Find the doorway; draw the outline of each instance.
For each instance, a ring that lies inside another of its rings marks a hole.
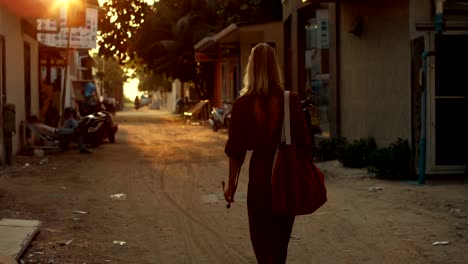
[[[468,93],[466,76],[467,72],[466,67],[463,66],[468,59],[468,34],[452,33],[448,33],[439,36],[435,36],[435,41],[439,42],[435,63],[435,81],[432,87],[430,102],[431,106],[431,117],[430,121],[431,139],[432,144],[431,151],[431,166],[434,171],[448,172],[451,171],[463,171],[468,161],[468,124],[466,117],[468,114]]]
[[[24,43],[24,84],[25,108],[25,116],[27,117],[31,115],[31,48],[29,43],[25,42]]]
[[[3,119],[3,109],[6,103],[6,71],[5,64],[6,66],[5,51],[5,37],[2,35],[0,35],[0,114],[0,152],[0,164],[5,164],[6,158],[4,154],[6,153],[5,142],[5,137]]]

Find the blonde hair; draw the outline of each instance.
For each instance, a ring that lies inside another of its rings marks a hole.
[[[269,45],[265,43],[259,43],[252,49],[245,72],[243,84],[244,86],[241,92],[241,96],[254,94],[257,95],[268,95],[270,87],[274,89],[284,90],[283,81],[277,57],[274,49]]]

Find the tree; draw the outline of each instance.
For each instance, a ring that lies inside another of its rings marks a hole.
[[[140,26],[144,23],[145,15],[149,12],[150,8],[143,0],[107,0],[100,9],[99,20],[99,26],[98,24],[100,38],[98,39],[99,49],[99,54],[107,58],[117,57],[120,63],[125,62],[128,58],[128,48],[129,42]]]
[[[113,95],[110,97],[120,96],[121,91],[123,84],[127,79],[128,77],[123,68],[119,63],[116,58],[106,58],[95,55],[94,54],[93,58],[97,63],[98,70],[96,74],[97,79],[101,82],[107,95]]]
[[[108,16],[117,14],[119,24],[103,26],[101,35],[107,36],[103,40],[104,48],[100,49],[101,54],[109,56],[118,51],[120,62],[124,62],[127,57],[133,62],[133,66],[140,69],[139,73],[161,77],[167,80],[178,78],[182,81],[194,81],[201,99],[210,94],[202,89],[202,67],[195,62],[193,46],[204,37],[214,35],[227,25],[237,22],[261,22],[281,19],[281,0],[160,0],[152,6],[147,6],[140,0],[111,0],[103,8]],[[139,23],[132,23],[123,20],[131,17],[140,17]],[[124,34],[120,33],[117,37],[113,35],[118,30],[130,33]],[[114,20],[109,17],[102,22],[110,23]]]

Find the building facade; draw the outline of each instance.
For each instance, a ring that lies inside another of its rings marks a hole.
[[[468,160],[468,155],[465,150],[468,145],[468,125],[458,117],[468,114],[468,89],[464,88],[464,70],[463,63],[468,55],[466,48],[468,39],[467,31],[468,11],[463,1],[390,0],[374,1],[365,0],[319,1],[285,0],[283,4],[283,22],[285,35],[286,79],[292,88],[305,97],[310,93],[316,97],[316,122],[321,128],[320,137],[343,136],[351,140],[366,137],[374,137],[381,148],[387,146],[400,138],[408,140],[412,148],[415,169],[419,170],[420,152],[425,162],[424,170],[431,174],[463,172]],[[438,17],[443,17],[443,30],[437,31]],[[443,8],[437,11],[438,1]]]
[[[1,115],[0,122],[0,164],[8,164],[13,161],[13,157],[20,149],[20,122],[25,119],[28,115],[38,114],[39,110],[39,44],[36,38],[35,31],[35,19],[41,16],[47,16],[47,11],[46,4],[42,1],[0,1],[0,89],[1,93],[0,108]]]
[[[223,107],[223,103],[232,104],[239,95],[242,87],[243,78],[243,74],[249,58],[251,48],[256,44],[262,42],[270,43],[276,50],[281,68],[283,68],[283,39],[282,24],[279,22],[273,22],[253,24],[232,24],[222,30],[212,37],[207,37],[199,41],[194,47],[196,54],[196,61],[209,73],[205,75],[205,82],[213,92],[211,100],[211,104],[216,107]]]

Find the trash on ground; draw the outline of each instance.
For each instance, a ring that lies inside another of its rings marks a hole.
[[[114,239],[113,244],[120,245],[121,245],[121,246],[126,244],[126,242],[124,241],[115,240]]]
[[[49,160],[48,158],[46,158],[42,159],[39,163],[40,163],[40,165],[48,164]]]
[[[67,242],[61,243],[60,244],[60,245],[65,246],[66,246],[72,243],[73,239],[68,240]]]
[[[437,241],[431,244],[434,246],[441,245],[448,245],[451,243],[448,241]]]
[[[461,213],[461,209],[453,208],[454,209],[450,209],[450,213]]]
[[[44,255],[44,252],[42,251],[38,251],[36,252],[32,252],[32,254],[39,255]]]
[[[373,187],[369,187],[368,190],[370,192],[375,192],[380,190],[384,190],[382,189],[384,188],[377,186]]]
[[[35,155],[33,156],[39,157],[43,157],[45,154],[45,152],[41,149],[35,149],[33,154]]]
[[[41,230],[43,230],[53,233],[57,233],[62,232],[60,230],[51,228],[44,228]]]
[[[120,194],[113,194],[109,196],[112,200],[125,200],[126,198],[126,194],[122,193],[118,193]]]
[[[82,211],[74,211],[74,213],[81,214],[88,214],[88,212]]]
[[[291,235],[290,238],[293,240],[301,240],[301,238],[296,236]]]
[[[30,163],[24,163],[26,164],[23,166],[28,167],[30,166]]]
[[[320,212],[315,214],[315,215],[319,215],[319,216],[327,214],[327,211],[323,211],[325,212]]]

